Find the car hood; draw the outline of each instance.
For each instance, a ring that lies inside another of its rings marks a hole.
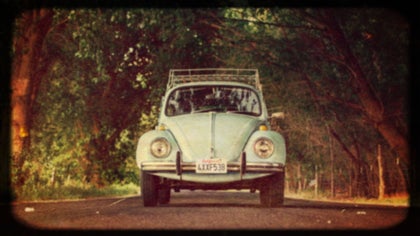
[[[249,137],[258,127],[263,122],[257,118],[240,114],[218,113],[211,112],[209,113],[201,113],[184,116],[176,116],[166,120],[165,124],[176,140],[182,153],[182,159],[186,162],[209,158],[222,158],[231,161],[237,160],[241,153]]]

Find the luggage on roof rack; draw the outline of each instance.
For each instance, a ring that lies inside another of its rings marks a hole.
[[[233,82],[239,82],[248,84],[253,86],[261,91],[261,83],[260,85],[258,70],[256,69],[241,69],[219,68],[207,68],[203,69],[171,69],[169,73],[169,79],[167,85],[167,90],[181,84],[185,83],[196,82],[220,81]]]

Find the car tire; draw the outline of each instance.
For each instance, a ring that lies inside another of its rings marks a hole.
[[[170,201],[171,190],[169,186],[163,186],[163,187],[159,189],[158,194],[158,200],[159,204],[168,204]]]
[[[281,173],[277,173],[265,178],[260,184],[260,202],[262,206],[267,207],[279,207],[283,205],[284,199],[284,172],[279,172]]]
[[[156,206],[158,202],[158,190],[157,186],[158,184],[159,178],[156,176],[151,175],[145,172],[141,172],[141,180],[140,178],[141,186],[141,191],[143,202],[144,207],[149,207]]]

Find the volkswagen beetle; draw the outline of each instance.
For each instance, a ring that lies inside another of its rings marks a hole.
[[[162,100],[158,124],[154,130],[144,133],[138,141],[136,153],[136,161],[140,171],[140,181],[141,193],[144,206],[153,206],[170,203],[171,190],[178,191],[185,189],[193,190],[198,189],[212,190],[248,189],[252,192],[259,190],[261,205],[269,207],[282,206],[284,197],[284,172],[286,157],[286,150],[284,138],[277,132],[270,130],[269,118],[263,95],[257,69],[175,69],[169,71],[169,78],[166,91]]]

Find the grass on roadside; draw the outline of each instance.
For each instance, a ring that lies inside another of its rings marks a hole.
[[[114,184],[100,188],[90,185],[78,183],[67,184],[67,185],[51,187],[31,188],[26,187],[20,190],[19,192],[15,191],[15,201],[31,201],[67,199],[81,199],[99,197],[105,197],[122,196],[139,194],[139,186],[133,183],[125,184]]]
[[[133,183],[123,184],[114,184],[100,188],[89,184],[72,181],[60,186],[53,187],[49,186],[25,186],[19,190],[15,190],[15,201],[33,201],[52,200],[75,199],[82,199],[100,197],[108,197],[134,195],[138,195],[140,190],[139,186]],[[315,195],[313,191],[303,191],[300,193],[285,192],[285,197],[310,200],[336,202],[350,203],[367,204],[376,204],[400,206],[410,206],[410,199],[408,195],[387,196],[382,199],[367,198],[331,197],[328,194],[322,193]]]
[[[317,197],[313,192],[303,192],[301,193],[286,193],[285,196],[287,197],[301,199],[321,201],[338,202],[346,203],[369,204],[379,204],[383,205],[402,206],[410,206],[410,199],[408,195],[402,195],[386,196],[382,199],[370,198],[366,198],[360,197],[356,198],[344,197],[331,197],[327,195],[319,193]]]

